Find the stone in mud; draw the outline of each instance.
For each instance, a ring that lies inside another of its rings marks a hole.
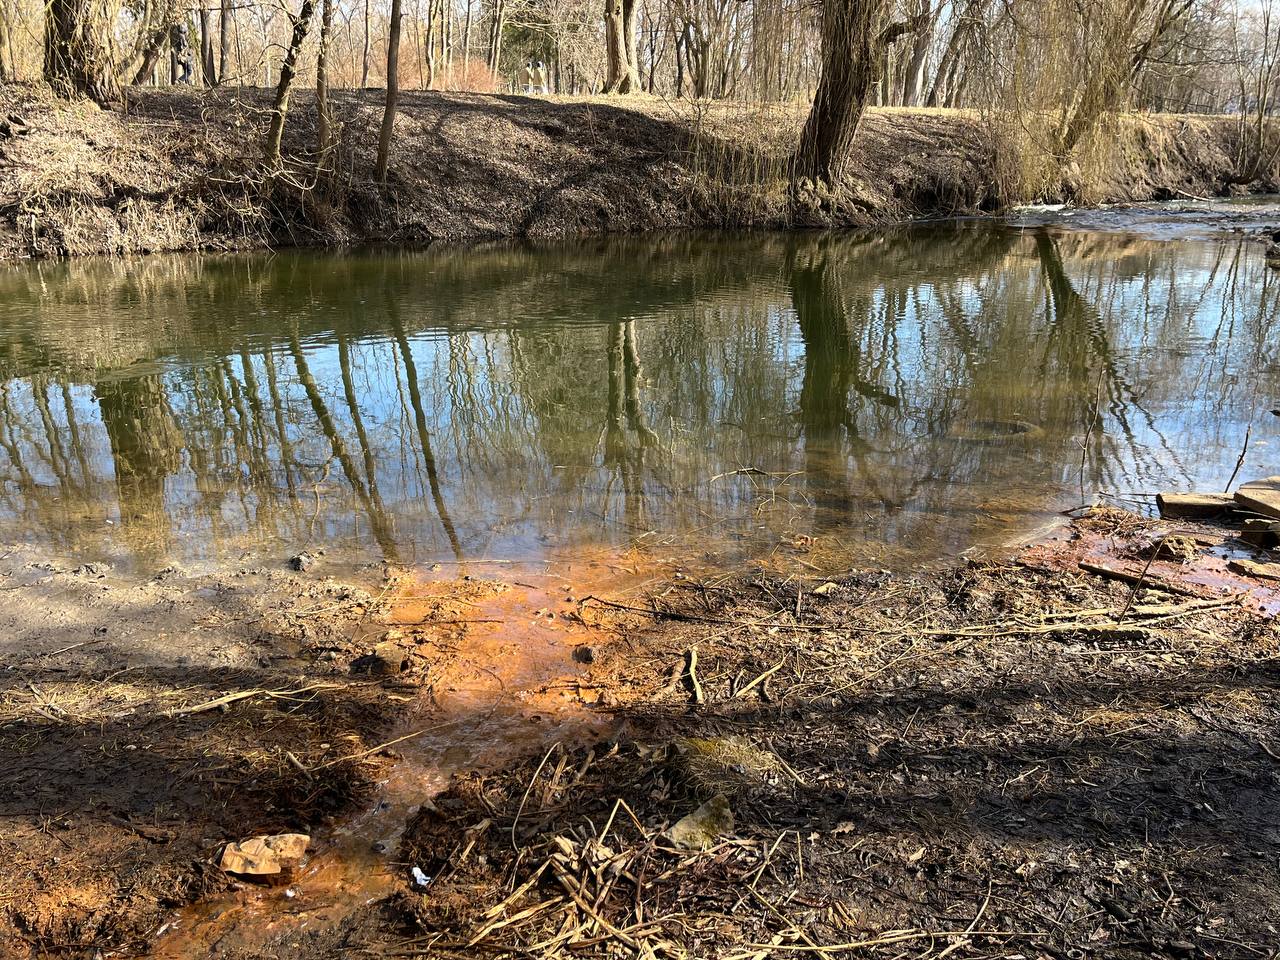
[[[309,845],[310,837],[302,834],[279,834],[254,837],[238,843],[230,843],[224,848],[218,866],[226,872],[243,876],[262,877],[287,877],[302,859]]]
[[[1206,518],[1215,516],[1235,505],[1234,497],[1224,494],[1185,493],[1177,492],[1163,492],[1156,495],[1156,501],[1161,516],[1167,518]]]
[[[701,851],[714,847],[721,837],[731,834],[734,828],[734,817],[726,797],[721,793],[701,805],[692,813],[681,819],[669,829],[666,836],[674,846],[682,850]]]
[[[1243,484],[1239,487],[1235,495],[1235,501],[1242,507],[1252,512],[1275,519],[1280,519],[1280,476],[1274,476]]]
[[[353,661],[350,669],[352,674],[363,674],[376,677],[396,675],[408,669],[409,659],[403,650],[394,642],[383,642],[374,647],[373,651]]]
[[[1244,541],[1256,547],[1270,550],[1280,546],[1280,521],[1253,518],[1245,520],[1242,531],[1239,536]]]
[[[1167,534],[1136,545],[1134,551],[1137,556],[1144,558],[1167,560],[1184,564],[1194,562],[1199,555],[1198,545],[1193,538],[1175,534]]]
[[[296,571],[303,572],[309,571],[318,562],[318,558],[313,554],[304,551],[297,554],[290,558],[289,563],[290,568]]]

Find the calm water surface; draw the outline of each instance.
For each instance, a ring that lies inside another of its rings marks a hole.
[[[536,560],[592,546],[725,561],[780,556],[815,566],[851,562],[899,566],[1028,537],[1057,512],[1101,491],[1128,496],[1168,487],[1223,487],[1253,423],[1246,475],[1279,471],[1280,345],[1276,274],[1265,267],[1259,246],[1235,240],[1152,241],[1118,233],[964,223],[870,235],[616,240],[535,249],[515,246],[349,255],[199,256],[41,264],[0,270],[0,537],[146,569],[173,561],[197,568],[324,547],[333,556],[413,562],[485,558]]]

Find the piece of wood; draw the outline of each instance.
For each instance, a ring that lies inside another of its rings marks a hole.
[[[1234,505],[1235,501],[1229,494],[1211,494],[1188,492],[1162,492],[1157,494],[1156,501],[1161,516],[1167,518],[1203,518],[1216,516]]]
[[[1236,503],[1248,510],[1275,519],[1280,519],[1280,476],[1274,476],[1242,484],[1235,494]]]
[[[1235,559],[1228,562],[1228,568],[1234,572],[1255,578],[1280,581],[1280,563],[1260,563],[1244,559]]]
[[[1137,573],[1087,561],[1082,561],[1077,565],[1084,571],[1109,579],[1113,579],[1132,584],[1139,584],[1144,587],[1174,594],[1191,597],[1199,597],[1197,593],[1153,577],[1143,577],[1141,573]]]

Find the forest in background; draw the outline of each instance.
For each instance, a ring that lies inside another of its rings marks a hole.
[[[313,76],[319,110],[318,153],[326,153],[336,136],[326,99],[328,88],[386,88],[386,111],[378,149],[377,178],[384,182],[398,90],[520,91],[523,65],[543,62],[548,92],[572,95],[608,93],[813,107],[796,145],[794,175],[834,185],[848,178],[852,139],[865,107],[958,108],[1015,117],[1018,137],[1055,164],[1063,164],[1115,116],[1129,110],[1238,115],[1241,182],[1250,182],[1276,159],[1266,128],[1280,78],[1280,11],[1275,0],[619,0],[222,0],[197,7],[178,0],[3,0],[0,4],[0,80],[47,80],[57,92],[112,103],[128,85],[168,84],[185,78],[193,85],[275,87],[276,97],[263,154],[267,168],[276,168],[292,90]]]
[[[985,108],[1009,104],[1051,81],[1064,91],[1107,69],[1120,47],[1128,47],[1133,69],[1126,104],[1137,109],[1208,113],[1235,112],[1273,94],[1280,23],[1272,0],[885,0],[885,16],[909,29],[885,49],[871,97],[880,106]],[[764,103],[811,98],[821,69],[821,2],[814,0],[402,0],[400,81],[406,88],[491,92],[514,90],[520,64],[545,61],[553,94],[588,94],[606,91],[610,77],[608,21],[615,11],[629,24],[636,90],[658,96],[724,98]],[[194,48],[192,84],[274,86],[300,10],[291,0],[211,0],[203,5],[176,0],[4,0],[0,5],[0,81],[33,81],[43,75],[47,19],[71,4],[107,42],[110,65],[121,83],[171,83],[167,28],[185,22]],[[384,87],[392,0],[332,0],[328,82],[342,88]],[[314,69],[320,36],[313,32],[302,42],[299,70]]]

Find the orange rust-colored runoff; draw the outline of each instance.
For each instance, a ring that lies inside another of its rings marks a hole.
[[[659,568],[631,557],[623,560],[602,550],[561,566],[475,563],[417,572],[399,582],[382,622],[362,625],[364,640],[404,651],[407,670],[385,682],[402,684],[408,703],[388,737],[399,759],[387,771],[372,802],[363,811],[327,833],[285,889],[263,889],[248,885],[181,910],[153,948],[156,957],[184,958],[204,954],[213,946],[246,950],[276,942],[290,930],[336,924],[373,899],[385,897],[403,885],[407,867],[394,861],[399,835],[418,807],[446,788],[456,774],[489,769],[557,743],[569,748],[607,733],[614,719],[592,709],[611,695],[595,656],[589,665],[574,653],[584,647],[598,652],[613,640],[610,626],[581,616],[578,601],[589,594],[619,595],[652,577]]]

